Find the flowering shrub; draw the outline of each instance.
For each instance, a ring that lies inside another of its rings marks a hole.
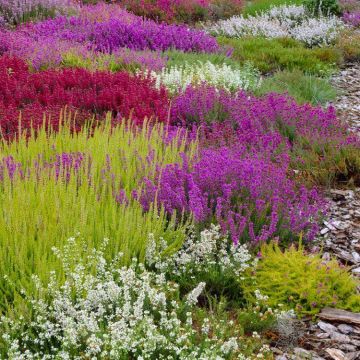
[[[145,209],[149,209],[151,203],[157,200],[170,215],[176,211],[179,215],[183,212],[192,213],[197,222],[206,223],[215,219],[221,226],[223,231],[229,231],[231,237],[235,244],[249,242],[255,245],[278,236],[285,241],[293,240],[302,231],[307,231],[307,239],[312,239],[318,228],[315,220],[318,216],[321,202],[318,195],[315,191],[309,191],[302,187],[296,190],[296,185],[287,178],[287,166],[279,166],[254,155],[250,156],[244,155],[244,150],[237,151],[226,147],[215,150],[204,150],[199,161],[191,167],[187,165],[186,161],[182,164],[168,165],[160,171],[154,181],[144,179],[144,188],[140,196],[140,201]]]
[[[250,16],[246,18],[243,16],[235,16],[227,20],[222,20],[208,28],[208,31],[216,35],[222,35],[230,37],[261,36],[268,38],[290,37],[303,42],[308,46],[328,45],[334,42],[338,34],[339,30],[343,27],[343,23],[336,17],[327,17],[321,16],[317,18],[308,17],[304,6],[293,6],[274,7],[268,11],[255,16]]]
[[[36,128],[43,123],[43,114],[47,113],[53,115],[52,121],[56,124],[59,118],[60,109],[66,106],[78,111],[79,115],[77,127],[94,116],[103,116],[106,112],[111,111],[114,118],[118,120],[132,116],[135,122],[141,124],[145,117],[155,117],[160,121],[165,121],[167,117],[167,111],[168,101],[166,93],[163,89],[157,90],[153,88],[151,80],[132,77],[127,72],[120,72],[113,74],[106,72],[95,72],[91,73],[82,69],[67,69],[60,71],[51,70],[37,73],[30,73],[24,62],[15,58],[4,56],[0,59],[0,72],[1,76],[0,97],[1,127],[3,136],[10,138],[16,134],[18,127],[19,111],[22,111],[22,125],[24,129],[28,129],[32,126]]]
[[[360,144],[358,136],[348,133],[346,125],[342,123],[336,118],[335,109],[331,107],[325,110],[320,107],[314,107],[308,104],[298,105],[293,99],[283,95],[271,94],[258,98],[240,92],[234,95],[208,87],[189,88],[172,102],[172,121],[176,124],[182,124],[190,128],[200,126],[203,130],[201,140],[212,147],[218,145],[241,145],[271,157],[275,154],[278,161],[282,161],[288,157],[292,160],[289,165],[307,179],[311,178],[319,183],[326,184],[332,183],[340,179],[360,182],[359,174],[360,164],[359,158]]]
[[[174,0],[121,0],[120,4],[130,11],[138,15],[147,17],[157,21],[193,23],[197,21],[204,21],[212,19],[216,19],[233,15],[240,12],[243,6],[243,0]]]
[[[164,85],[171,93],[175,93],[179,91],[185,91],[189,85],[196,86],[206,83],[217,88],[222,88],[228,91],[233,92],[237,91],[241,89],[246,90],[253,90],[257,88],[260,83],[258,71],[250,64],[248,64],[240,69],[234,69],[230,66],[225,64],[221,65],[215,65],[210,62],[200,63],[190,64],[186,63],[182,66],[175,66],[165,69],[158,73],[154,71],[150,72],[150,76],[155,82],[155,86],[159,89]]]
[[[34,19],[40,19],[46,17],[52,17],[57,14],[65,11],[75,6],[75,2],[71,0],[0,0],[0,28],[2,22],[4,26],[5,25],[17,25],[23,22]]]
[[[47,298],[30,299],[33,310],[33,320],[27,324],[24,320],[14,321],[7,319],[2,323],[5,328],[2,338],[6,341],[8,357],[17,358],[26,355],[26,359],[45,358],[70,358],[74,356],[99,357],[113,359],[136,357],[160,359],[166,358],[195,359],[227,359],[236,358],[246,360],[239,351],[239,337],[226,338],[224,332],[221,337],[208,336],[208,332],[193,327],[193,310],[206,284],[201,282],[181,300],[176,283],[168,281],[164,275],[146,271],[143,266],[135,262],[129,267],[119,267],[116,261],[107,262],[101,249],[93,251],[85,260],[81,260],[81,254],[75,240],[70,238],[63,253],[54,249],[63,262],[66,279],[64,285],[58,290],[56,277],[53,273],[48,287],[44,289],[38,279],[34,276],[34,281],[40,293],[47,294]],[[204,323],[204,329],[214,326],[207,318]]]
[[[89,70],[104,70],[115,71],[126,70],[133,73],[139,70],[161,71],[166,66],[166,59],[160,52],[150,51],[137,51],[126,48],[121,48],[111,54],[98,53],[100,52],[86,51],[80,52],[75,49],[72,51],[65,52],[61,54],[61,65],[68,67],[78,67],[85,68]]]
[[[357,11],[344,13],[343,17],[342,18],[344,22],[349,24],[355,27],[359,27],[360,25],[360,10]]]

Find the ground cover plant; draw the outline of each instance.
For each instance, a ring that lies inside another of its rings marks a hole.
[[[324,305],[359,312],[359,282],[350,273],[350,268],[318,250],[319,233],[328,214],[327,192],[330,187],[351,188],[360,184],[360,139],[337,114],[333,102],[338,94],[329,82],[340,66],[359,59],[356,1],[272,1],[204,0],[44,1],[37,0],[0,2],[0,359],[160,359],[273,360],[272,347],[288,341],[281,328],[295,326],[305,315],[314,318]]]

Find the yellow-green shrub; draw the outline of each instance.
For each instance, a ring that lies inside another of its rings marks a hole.
[[[132,257],[136,256],[143,262],[148,234],[153,233],[156,239],[164,238],[172,248],[180,246],[184,238],[185,226],[176,222],[174,216],[170,219],[162,210],[159,214],[157,208],[145,213],[140,204],[131,198],[131,192],[138,189],[138,183],[145,176],[151,178],[157,165],[162,165],[179,161],[181,152],[187,152],[191,157],[197,145],[177,135],[170,141],[165,140],[165,128],[161,125],[156,125],[151,128],[146,125],[141,129],[136,129],[126,122],[112,129],[109,119],[102,126],[92,130],[93,134],[89,137],[89,129],[85,128],[80,132],[75,134],[71,133],[69,126],[65,126],[56,133],[43,130],[28,139],[24,138],[10,144],[4,142],[0,143],[0,153],[2,158],[10,155],[26,169],[31,168],[36,161],[52,162],[56,154],[80,152],[84,154],[85,164],[76,174],[72,172],[68,181],[57,181],[53,173],[37,178],[36,171],[32,171],[28,178],[24,180],[19,178],[11,179],[6,175],[0,185],[0,287],[2,295],[0,301],[0,312],[6,308],[8,303],[17,303],[21,289],[31,292],[35,290],[30,279],[32,275],[37,275],[46,283],[50,269],[59,272],[61,278],[61,265],[51,249],[54,247],[62,248],[67,239],[78,233],[87,241],[90,248],[99,246],[105,237],[110,239],[106,255],[110,259],[120,251],[124,253],[124,263],[129,263]],[[114,201],[114,186],[124,190],[129,200],[128,204]],[[108,163],[111,159],[111,173],[116,183],[109,178],[104,178],[103,170]],[[153,161],[145,161],[148,156]]]
[[[245,295],[249,301],[254,302],[253,292],[258,289],[262,295],[268,296],[267,304],[272,307],[276,307],[281,304],[290,309],[294,308],[300,314],[316,314],[321,308],[328,306],[355,311],[360,311],[360,296],[357,292],[358,281],[350,275],[347,268],[339,265],[335,259],[324,263],[320,254],[306,254],[302,245],[297,248],[293,246],[283,252],[276,243],[262,245],[261,252],[262,257],[258,264],[254,274],[245,286]]]

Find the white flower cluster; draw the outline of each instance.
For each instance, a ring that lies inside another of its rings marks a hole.
[[[205,83],[232,92],[240,90],[253,90],[260,85],[260,77],[259,73],[252,65],[248,64],[244,65],[241,69],[234,69],[227,64],[215,65],[209,61],[205,62],[199,62],[192,64],[186,63],[181,66],[175,66],[168,68],[163,68],[161,72],[158,73],[154,71],[150,71],[150,77],[154,79],[156,87],[164,86],[168,89],[170,93],[176,93],[180,91],[184,91],[189,85],[197,86]],[[145,73],[145,77],[149,74]]]
[[[218,267],[221,272],[231,275],[237,278],[241,276],[245,270],[256,265],[256,258],[254,261],[246,245],[235,245],[228,237],[221,234],[220,226],[212,224],[209,229],[204,230],[200,233],[200,237],[193,234],[188,236],[181,249],[172,256],[162,259],[160,255],[166,248],[166,244],[161,241],[157,244],[153,236],[149,235],[146,258],[148,266],[154,266],[158,269],[164,272],[170,272],[175,275],[194,274],[209,271],[210,267]]]
[[[246,18],[242,16],[235,16],[226,20],[222,20],[207,28],[207,30],[217,36],[222,35],[230,37],[261,36],[268,38],[290,37],[303,42],[308,46],[321,46],[328,45],[334,42],[339,32],[345,25],[340,19],[334,16],[324,16],[314,17],[308,14],[304,6],[297,6],[293,5],[289,6],[285,6],[274,7],[268,11],[261,13],[256,16],[250,16]]]
[[[46,291],[46,300],[32,300],[33,320],[29,324],[22,320],[16,322],[9,319],[2,319],[2,325],[9,330],[2,335],[3,339],[8,345],[8,358],[16,360],[29,359],[143,359],[214,359],[218,360],[231,358],[246,359],[243,355],[238,353],[238,338],[221,338],[204,336],[203,341],[199,343],[199,334],[192,325],[192,309],[206,284],[201,283],[187,295],[185,303],[180,302],[177,284],[166,280],[163,273],[150,272],[135,261],[130,267],[117,267],[115,262],[107,263],[102,250],[95,251],[84,261],[79,261],[80,256],[76,256],[76,242],[71,238],[67,250],[69,254],[56,253],[68,262],[64,266],[67,281],[59,290],[54,273],[47,289],[38,288],[40,292]],[[204,332],[210,328],[208,318],[203,325]],[[185,307],[186,319],[181,318]]]

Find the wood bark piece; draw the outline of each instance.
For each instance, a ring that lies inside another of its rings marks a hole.
[[[360,313],[354,313],[347,311],[338,309],[330,308],[325,308],[321,310],[322,311],[318,314],[318,318],[330,321],[342,322],[360,325]]]

